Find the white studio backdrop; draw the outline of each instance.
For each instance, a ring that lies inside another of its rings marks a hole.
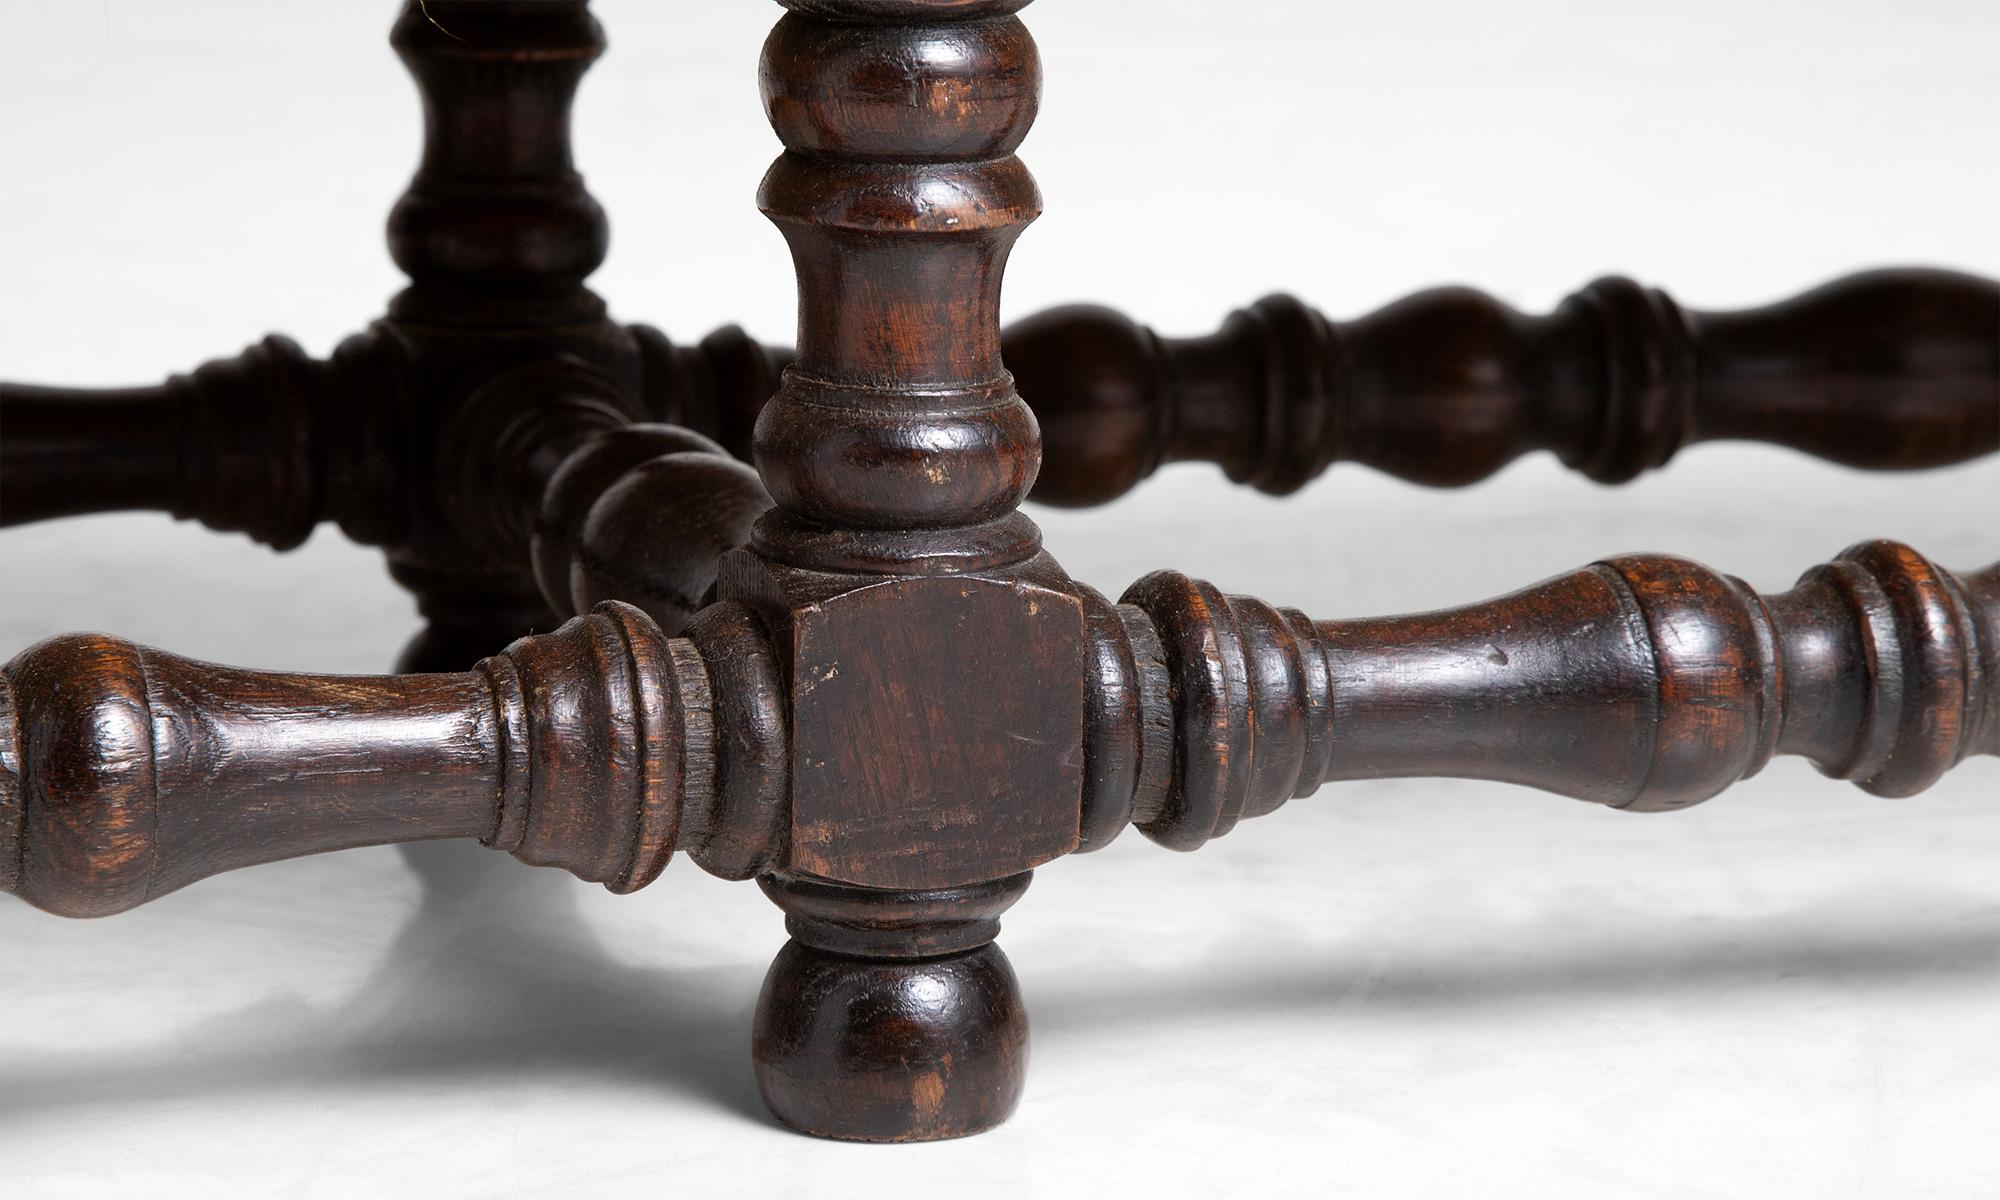
[[[470,847],[360,851],[238,872],[103,922],[70,922],[0,903],[0,1196],[585,1196],[638,1187],[711,1197],[945,1190],[961,1195],[1973,1198],[1999,1195],[2000,762],[1973,761],[1921,798],[1882,802],[1787,759],[1696,812],[1637,818],[1505,786],[1434,780],[1336,785],[1185,857],[1127,835],[1104,853],[1048,866],[1005,924],[1035,1026],[1029,1095],[1012,1124],[969,1142],[885,1150],[818,1143],[779,1131],[759,1110],[748,1062],[748,1012],[782,925],[768,901],[678,861],[658,886],[628,899]],[[1048,200],[1009,268],[1007,316],[1083,298],[1112,304],[1172,335],[1211,329],[1230,308],[1282,288],[1346,319],[1432,283],[1470,282],[1534,312],[1603,272],[1631,273],[1698,309],[1763,304],[1860,267],[1918,263],[2000,275],[2000,10],[1987,1],[1631,4],[1045,0],[1024,13],[1044,49],[1047,98],[1024,153]],[[387,0],[0,0],[0,378],[71,384],[143,383],[282,330],[319,354],[373,315],[398,282],[380,230],[419,145],[414,90],[386,46]],[[1487,597],[1617,551],[1670,550],[1775,589],[1861,537],[1895,536],[1958,568],[2000,558],[2000,461],[1908,476],[1861,475],[1764,446],[1696,446],[1663,473],[1605,490],[1537,456],[1466,492],[1429,491],[1348,466],[1283,502],[1229,486],[1212,467],[1169,468],[1119,504],[1086,513],[1037,510],[1050,546],[1077,577],[1109,592],[1162,565],[1325,617],[1420,609]],[[789,341],[795,300],[783,242],[753,208],[753,187],[777,149],[755,97],[756,50],[779,9],[747,0],[598,0],[612,44],[577,103],[579,165],[613,217],[613,256],[594,281],[618,314],[690,340],[727,321]],[[0,657],[62,630],[102,629],[193,656],[252,666],[377,671],[417,626],[374,554],[325,529],[289,556],[153,515],[63,521],[0,533]]]

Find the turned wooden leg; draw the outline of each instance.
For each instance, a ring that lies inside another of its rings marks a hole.
[[[760,629],[740,610],[717,605],[686,638],[668,638],[634,607],[608,604],[550,634],[523,639],[468,671],[367,677],[281,674],[215,666],[92,634],[56,638],[29,649],[0,669],[0,887],[62,916],[95,916],[122,911],[219,872],[307,853],[434,838],[475,838],[536,865],[559,866],[623,893],[650,883],[678,848],[730,879],[771,868],[780,840],[784,736],[775,716],[774,659]]]
[[[111,510],[159,510],[290,549],[330,519],[355,540],[384,547],[393,577],[415,594],[427,627],[398,660],[406,671],[458,669],[609,597],[629,600],[677,631],[707,596],[720,552],[747,542],[750,521],[769,504],[753,474],[701,437],[633,422],[684,422],[712,430],[747,452],[750,421],[775,386],[779,363],[733,327],[681,348],[651,328],[614,323],[584,281],[604,256],[608,222],[575,169],[570,142],[571,99],[605,39],[583,0],[434,0],[403,6],[390,39],[417,83],[425,115],[423,162],[389,217],[389,247],[410,281],[385,317],[321,362],[280,336],[152,388],[62,389],[0,383],[0,525]],[[552,498],[547,489],[570,459],[610,436],[651,450],[607,474],[603,457],[587,457]]]
[[[1033,480],[1040,449],[1033,419],[1001,363],[997,306],[1006,253],[1041,201],[1031,176],[1014,154],[1037,110],[1040,60],[1012,0],[792,0],[764,48],[761,76],[767,113],[786,150],[765,176],[759,203],[790,243],[801,288],[798,356],[755,428],[754,459],[776,507],[758,522],[749,548],[725,557],[717,594],[758,610],[786,659],[793,765],[787,873],[764,884],[786,913],[794,941],[777,958],[760,1000],[755,1048],[760,1086],[778,1118],[807,1133],[872,1141],[913,1141],[973,1134],[1007,1118],[1021,1090],[1027,1022],[1007,960],[991,943],[998,914],[1025,886],[1029,869],[1075,848],[1080,724],[1063,716],[1081,704],[1082,608],[1074,589],[1017,507]]]
[[[1763,595],[1700,565],[1653,554],[1613,558],[1492,601],[1418,616],[1320,622],[1165,571],[1141,579],[1117,605],[1083,592],[1085,643],[1046,659],[1021,624],[990,624],[1006,596],[966,575],[922,581],[982,598],[961,611],[907,579],[880,586],[882,624],[846,596],[834,622],[774,639],[757,609],[728,601],[705,608],[673,639],[633,607],[613,603],[459,673],[373,677],[295,676],[215,667],[92,635],[52,639],[0,667],[0,888],[64,916],[114,914],[217,872],[299,854],[442,837],[464,837],[627,893],[652,881],[677,849],[726,879],[759,878],[793,936],[772,967],[757,1009],[753,1048],[759,1084],[778,1118],[809,1133],[860,1140],[921,1140],[970,1134],[1005,1120],[1022,1091],[1028,1026],[1017,983],[993,937],[1039,862],[1103,845],[1130,823],[1169,848],[1193,849],[1334,779],[1440,775],[1506,780],[1640,813],[1685,809],[1789,753],[1884,796],[1911,795],[1969,756],[2000,754],[2000,566],[1954,573],[1893,542],[1856,546],[1785,591]],[[966,682],[917,713],[886,694],[927,680],[887,674],[920,648]],[[975,631],[963,656],[922,626],[898,645],[892,619],[919,607]],[[1040,682],[1040,706],[1019,701],[1027,680]],[[1050,595],[1026,589],[1034,609],[1057,608]]]
[[[58,456],[124,475],[105,493],[289,544],[329,514],[381,541],[430,622],[391,677],[293,676],[212,666],[92,634],[50,640],[0,667],[0,888],[64,916],[116,913],[223,870],[345,847],[460,837],[630,893],[683,851],[721,878],[759,881],[789,929],[757,1005],[752,1051],[761,1091],[778,1120],[821,1137],[907,1142],[975,1134],[1008,1118],[1026,1079],[1028,1012],[996,934],[1038,867],[1135,827],[1164,846],[1188,851],[1331,780],[1440,775],[1509,781],[1637,813],[1681,810],[1791,753],[1881,796],[1911,795],[1968,757],[2000,753],[2000,567],[1954,573],[1896,542],[1863,542],[1775,594],[1662,554],[1615,557],[1491,601],[1415,616],[1322,622],[1167,571],[1146,576],[1114,603],[1071,580],[1018,507],[1039,476],[1055,502],[1106,499],[1170,457],[1211,458],[1244,482],[1283,492],[1344,457],[1438,484],[1470,480],[1537,446],[1605,482],[1627,477],[1698,437],[1759,436],[1865,466],[1951,462],[1995,447],[1995,286],[1938,271],[1862,275],[1766,311],[1700,315],[1624,280],[1598,282],[1546,317],[1524,317],[1470,291],[1434,291],[1341,327],[1282,297],[1258,303],[1209,338],[1169,341],[1093,309],[1023,325],[1004,349],[1041,392],[1057,458],[1042,472],[1042,430],[1003,362],[998,299],[1007,254],[1041,201],[1017,150],[1038,110],[1040,62],[1015,0],[790,0],[762,54],[761,93],[783,150],[758,195],[791,248],[801,292],[796,361],[727,330],[688,350],[610,320],[583,282],[603,254],[606,225],[571,164],[566,117],[577,81],[604,43],[581,0],[437,0],[405,10],[393,36],[426,101],[425,161],[391,220],[391,248],[411,281],[383,322],[324,364],[279,341],[161,388],[87,396],[0,388],[0,416],[29,428],[20,520],[66,512]]]
[[[883,891],[849,888],[787,875],[765,876],[761,886],[786,912],[791,940],[779,953],[764,983],[756,1011],[753,1053],[760,1090],[772,1113],[793,1127],[822,1137],[881,1142],[933,1140],[974,1134],[1004,1121],[1015,1109],[1026,1081],[1028,1022],[1017,979],[1004,953],[993,943],[1001,914],[1028,887],[1027,873],[989,884],[925,891]]]
[[[1003,330],[1003,356],[1042,431],[1044,456],[1030,499],[1062,507],[1101,504],[1125,494],[1167,462],[1200,461],[1220,465],[1231,479],[1277,495],[1293,492],[1337,462],[1356,462],[1432,486],[1461,486],[1484,479],[1523,454],[1545,450],[1599,483],[1619,483],[1667,463],[1684,444],[1756,439],[1866,470],[1911,470],[1964,462],[2000,449],[2000,282],[1951,271],[1904,267],[1852,274],[1773,305],[1733,312],[1687,311],[1664,292],[1617,276],[1594,281],[1546,315],[1525,315],[1470,287],[1433,288],[1351,321],[1333,322],[1291,296],[1273,295],[1231,315],[1216,334],[1167,338],[1106,307],[1073,304],[1033,315]],[[756,360],[789,361],[785,347],[750,354],[733,328],[702,343],[716,366],[689,366],[689,380],[725,367],[738,403],[756,383]],[[697,403],[673,410],[738,456],[750,455],[740,411]]]
[[[398,347],[388,339],[364,333],[344,341],[329,360],[313,360],[289,338],[271,336],[234,358],[215,361],[156,386],[118,389],[67,389],[0,383],[0,527],[104,511],[158,511],[226,532],[240,532],[280,550],[297,546],[324,520],[335,520],[357,542],[381,542],[395,537],[407,506],[401,466],[405,443],[403,378]]]
[[[1667,812],[1698,804],[1759,771],[1776,754],[1798,755],[1878,796],[1914,795],[1970,756],[2000,754],[2000,564],[1959,574],[1896,542],[1855,545],[1787,591],[1760,595],[1737,580],[1683,559],[1651,554],[1615,557],[1491,601],[1414,616],[1322,622],[1164,570],[1137,581],[1116,606],[1090,595],[1094,660],[1085,718],[1087,767],[1081,849],[1101,848],[1129,823],[1169,849],[1191,850],[1334,779],[1446,776],[1513,782],[1632,812]]]
[[[1618,484],[1665,463],[1686,443],[1733,439],[1759,439],[1868,469],[1913,469],[1965,461],[2000,449],[2000,283],[1956,272],[1906,268],[1852,275],[1778,304],[1740,312],[1688,312],[1663,292],[1616,277],[1594,281],[1546,316],[1528,316],[1468,287],[1425,291],[1353,321],[1335,323],[1288,295],[1263,298],[1204,338],[1163,338],[1110,309],[1077,305],[1037,314],[1006,331],[1006,359],[1042,425],[1048,455],[1033,498],[1062,506],[1101,503],[1124,493],[1167,461],[1206,461],[1221,465],[1231,479],[1278,495],[1295,491],[1337,461],[1361,462],[1415,482],[1449,487],[1481,480],[1524,453],[1546,449],[1595,481]]]

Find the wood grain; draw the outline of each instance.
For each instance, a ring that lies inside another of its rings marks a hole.
[[[1615,276],[1593,282],[1545,316],[1526,316],[1475,290],[1453,287],[1421,292],[1352,322],[1334,323],[1291,296],[1272,295],[1234,314],[1212,336],[1165,339],[1105,307],[1075,306],[1033,316],[1007,330],[1004,352],[1042,426],[1048,457],[1033,498],[1062,506],[1103,503],[1127,491],[1164,463],[1191,460],[1218,463],[1232,479],[1278,495],[1295,491],[1337,461],[1360,462],[1425,485],[1460,486],[1487,477],[1524,453],[1546,450],[1599,483],[1618,483],[1665,464],[1683,444],[1754,438],[1869,470],[1905,470],[1959,463],[2000,449],[2000,283],[1946,270],[1894,269],[1851,275],[1778,304],[1737,312],[1691,312],[1660,291]]]
[[[773,862],[782,832],[769,810],[745,799],[781,793],[783,732],[776,719],[774,689],[737,687],[718,705],[710,680],[770,679],[775,670],[769,645],[745,611],[718,605],[693,637],[669,639],[638,609],[612,602],[550,634],[523,639],[469,672],[358,677],[259,673],[198,662],[99,635],[71,635],[32,646],[0,670],[0,885],[39,906],[69,917],[119,912],[219,872],[303,854],[431,838],[474,837],[536,865],[557,866],[621,892],[650,883],[678,847],[738,878]]]
[[[1025,1076],[1026,1021],[1015,979],[992,939],[998,923],[965,923],[969,897],[1016,894],[1002,885],[1078,844],[1083,632],[1081,600],[1017,507],[1034,480],[1041,449],[1034,420],[1001,363],[997,304],[1007,252],[1041,207],[1034,180],[1015,153],[1039,106],[1040,58],[1012,3],[983,0],[793,1],[764,46],[760,75],[766,110],[786,150],[765,176],[758,201],[789,242],[800,286],[799,352],[755,427],[753,458],[776,507],[757,523],[750,547],[724,559],[717,595],[753,606],[771,629],[785,665],[793,752],[788,869],[766,885],[794,936],[766,980],[752,1049],[761,1090],[778,1118],[811,1134],[870,1141],[924,1140],[975,1133],[1006,1118]],[[853,930],[880,926],[894,912],[898,937],[856,939]]]
[[[1971,755],[2000,753],[2000,565],[1954,574],[1899,543],[1857,544],[1786,592],[1760,596],[1738,580],[1685,560],[1655,554],[1616,557],[1485,603],[1412,616],[1322,622],[1167,571],[1136,582],[1116,606],[1090,596],[1097,668],[1090,699],[1083,849],[1101,848],[1129,822],[1166,847],[1190,850],[1333,779],[1450,776],[1511,782],[1635,812],[1674,811],[1702,801],[1760,770],[1774,754],[1804,755],[1826,773],[1883,796],[1910,796]]]
[[[752,1034],[758,1086],[778,1119],[808,1133],[873,1142],[972,1135],[1008,1118],[1025,1083],[1029,1020],[997,934],[1041,863],[1105,845],[1130,824],[1169,848],[1192,849],[1331,780],[1440,775],[1505,781],[1641,813],[1688,808],[1789,753],[1884,797],[1917,793],[1969,755],[2000,753],[2000,566],[1954,574],[1895,542],[1862,543],[1772,595],[1680,558],[1615,557],[1482,604],[1402,617],[1321,621],[1167,571],[1146,576],[1114,603],[1069,579],[1018,505],[1101,503],[1173,460],[1209,460],[1240,482],[1284,494],[1345,460],[1438,486],[1469,483],[1542,449],[1599,482],[1625,481],[1695,441],[1751,437],[1868,469],[1936,467],[2000,449],[2000,284],[1939,270],[1871,271],[1756,310],[1699,313],[1624,278],[1601,279],[1539,316],[1465,288],[1435,289],[1339,324],[1286,296],[1261,299],[1206,337],[1164,338],[1107,308],[1058,308],[1002,332],[997,315],[1007,256],[1043,201],[1017,151],[1040,109],[1041,59],[1013,0],[789,0],[760,57],[760,91],[782,150],[758,193],[794,256],[800,302],[796,354],[725,327],[689,347],[611,317],[586,282],[608,247],[608,222],[573,163],[569,117],[578,83],[606,43],[582,0],[434,0],[404,7],[391,35],[424,104],[424,157],[389,219],[389,248],[410,281],[382,317],[320,361],[278,336],[156,387],[76,391],[0,384],[0,524],[124,508],[159,509],[286,548],[328,520],[384,553],[429,623],[389,677],[239,671],[88,634],[41,643],[0,668],[0,889],[66,916],[116,913],[223,870],[346,847],[460,836],[628,893],[652,881],[678,850],[718,877],[759,880],[792,937],[767,975]]]

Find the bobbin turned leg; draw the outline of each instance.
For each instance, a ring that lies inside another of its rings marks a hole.
[[[801,290],[798,356],[755,428],[754,456],[775,508],[759,520],[750,546],[723,559],[716,594],[756,610],[786,666],[792,824],[780,872],[764,880],[795,938],[773,965],[758,1010],[754,1057],[766,1102],[781,1120],[811,1134],[872,1141],[930,1140],[976,1133],[1006,1118],[1021,1093],[1027,1021],[1010,967],[993,943],[998,915],[1025,887],[1030,869],[1076,847],[1080,802],[1083,609],[1074,585],[1040,549],[1039,530],[1015,510],[1034,479],[1041,448],[1033,418],[1001,364],[997,299],[1007,250],[1040,208],[1034,180],[1014,155],[1039,101],[1039,60],[1013,0],[793,0],[764,48],[761,77],[768,114],[787,151],[765,177],[759,203],[790,242]]]

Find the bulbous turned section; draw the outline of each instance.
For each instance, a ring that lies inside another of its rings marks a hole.
[[[635,424],[605,429],[585,439],[551,472],[541,490],[530,546],[534,574],[546,600],[560,616],[586,610],[613,598],[639,607],[670,634],[677,633],[709,599],[722,554],[748,543],[755,522],[772,504],[754,471],[702,436],[672,425]]]
[[[582,284],[606,256],[609,221],[573,166],[569,114],[580,79],[606,46],[603,31],[582,0],[531,0],[497,4],[486,0],[429,0],[404,6],[390,38],[422,95],[425,125],[423,159],[388,221],[391,254],[412,283],[391,305],[394,319],[456,326],[545,324],[596,319],[604,307]]]
[[[1039,531],[1015,510],[1036,476],[1040,435],[1000,359],[998,299],[1007,252],[1041,206],[1034,180],[1015,153],[1039,106],[1040,64],[1034,42],[1014,13],[1026,0],[790,0],[759,61],[765,109],[786,150],[765,175],[758,202],[789,242],[799,282],[799,352],[754,428],[753,457],[776,506],[725,564],[717,594],[753,606],[771,625],[785,660],[795,771],[786,873],[764,880],[795,938],[777,958],[760,999],[753,1048],[761,1092],[778,1119],[809,1134],[870,1141],[932,1140],[990,1129],[1013,1111],[1025,1073],[1026,1019],[1012,971],[992,942],[998,915],[1027,883],[1027,870],[1076,846],[1082,608],[1066,576],[1039,548]]]
[[[1131,799],[1113,798],[1107,813],[1087,819],[1086,844],[1093,848],[1110,839],[1122,815],[1153,840],[1174,849],[1192,849],[1229,831],[1243,817],[1261,815],[1314,786],[1324,773],[1332,706],[1330,681],[1315,631],[1304,616],[1243,597],[1225,597],[1211,585],[1173,573],[1157,571],[1129,587],[1111,620],[1099,623],[1112,637],[1100,653],[1100,688],[1129,696],[1112,722],[1086,722],[1134,730],[1123,739],[1120,778],[1133,781]],[[1144,737],[1149,730],[1171,730],[1171,770],[1162,770],[1163,746]],[[1087,767],[1089,796],[1098,782],[1094,763]]]
[[[1042,203],[1034,179],[1014,153],[1036,115],[1041,80],[1039,53],[1011,3],[791,3],[764,46],[759,81],[772,126],[787,147],[760,184],[759,205],[791,245],[801,296],[798,354],[757,423],[752,454],[779,510],[761,528],[759,546],[772,557],[809,566],[833,565],[815,532],[833,527],[850,546],[867,546],[881,562],[905,567],[1011,515],[1033,482],[1040,447],[1035,422],[1000,361],[998,309],[1001,280],[1009,250]],[[1034,554],[1033,540],[1010,533],[1006,552],[1017,562]],[[910,532],[953,530],[914,548]]]
[[[1965,461],[2000,448],[2000,283],[1944,270],[1898,269],[1855,274],[1776,305],[1738,312],[1685,311],[1663,292],[1616,277],[1595,281],[1546,316],[1526,316],[1475,290],[1453,287],[1421,292],[1352,322],[1335,323],[1288,295],[1268,297],[1234,314],[1212,336],[1165,339],[1109,308],[1071,305],[1011,325],[1003,335],[1004,357],[1040,425],[1046,455],[1032,498],[1057,505],[1096,505],[1121,495],[1168,461],[1217,462],[1232,479],[1278,495],[1295,491],[1337,461],[1357,461],[1419,483],[1454,487],[1484,478],[1526,452],[1546,449],[1596,481],[1618,483],[1665,463],[1685,443],[1727,439],[1761,439],[1865,469],[1913,469]]]
[[[1960,575],[1937,567],[1906,545],[1876,540],[1852,547],[1833,562],[1808,572],[1792,591],[1768,598],[1769,611],[1780,638],[1782,725],[1778,751],[1806,756],[1831,777],[1850,780],[1876,796],[1901,797],[1920,793],[1969,756],[2000,754],[2000,564]]]
[[[116,913],[221,871],[309,853],[440,837],[474,837],[533,864],[557,866],[621,892],[650,883],[678,847],[734,878],[769,869],[783,844],[785,733],[775,713],[776,665],[765,634],[748,611],[719,605],[685,638],[670,638],[629,605],[607,604],[551,634],[522,639],[468,673],[367,677],[275,674],[204,664],[99,635],[72,635],[33,646],[0,669],[0,887],[61,916]]]
[[[714,581],[718,555],[749,542],[751,525],[772,503],[752,469],[681,421],[725,426],[748,419],[746,397],[773,385],[778,367],[736,328],[721,329],[693,347],[676,347],[655,329],[637,326],[616,329],[612,341],[637,360],[635,378],[553,348],[492,374],[471,391],[444,430],[439,455],[443,507],[463,551],[492,572],[525,574],[558,618],[573,615],[609,598],[632,603],[675,634],[702,603]],[[741,450],[747,455],[747,430],[737,429]]]
[[[792,1128],[820,1137],[869,1142],[921,1142],[968,1136],[996,1127],[1013,1114],[1025,1086],[1028,1025],[1019,983],[1006,954],[991,943],[957,955],[918,959],[852,959],[794,940],[783,946],[768,972],[758,1000],[752,1037],[760,1092],[772,1114]],[[839,1104],[827,1103],[824,1088],[835,1078],[844,1084]]]
[[[759,883],[785,911],[792,938],[773,962],[759,997],[753,1033],[753,1052],[760,1091],[772,1113],[791,1127],[819,1136],[874,1142],[926,1141],[965,1136],[994,1127],[1011,1115],[1024,1089],[1029,1025],[1018,981],[1004,953],[994,943],[1000,915],[1027,889],[1026,873],[983,885],[916,892],[861,890],[788,875],[765,876]]]
[[[323,520],[335,520],[357,541],[379,543],[397,536],[405,513],[402,408],[407,399],[404,366],[395,343],[373,333],[347,339],[328,361],[311,358],[290,338],[274,335],[230,359],[215,360],[154,386],[114,389],[64,388],[0,383],[0,527],[89,513],[155,510],[226,532],[241,532],[280,551],[299,545]]]
[[[1454,776],[1516,783],[1632,811],[1669,811],[1693,805],[1756,773],[1775,753],[1797,754],[1879,796],[1913,795],[1972,754],[2000,754],[2000,565],[1954,575],[1897,542],[1858,544],[1787,591],[1765,596],[1693,562],[1654,554],[1617,557],[1487,603],[1407,617],[1320,622],[1165,571],[1141,579],[1117,606],[1086,596],[1094,655],[1087,697],[1083,850],[1104,845],[1128,822],[1170,849],[1191,849],[1332,779]]]

